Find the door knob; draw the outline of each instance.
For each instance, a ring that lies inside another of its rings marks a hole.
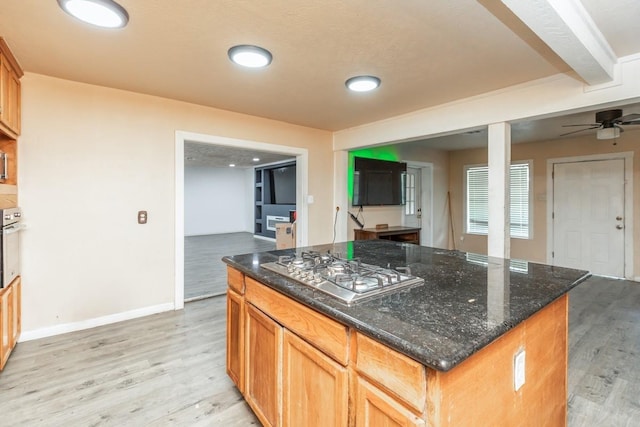
[[[616,228],[619,230],[623,229],[623,226],[621,225],[616,225]]]
[[[616,219],[616,220],[621,221],[623,218],[621,216],[617,216]]]

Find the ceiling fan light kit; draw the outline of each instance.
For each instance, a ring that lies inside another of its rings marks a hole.
[[[606,128],[598,129],[597,132],[597,139],[599,140],[603,140],[614,139],[620,136],[620,129],[616,127],[609,127],[611,128]]]
[[[77,19],[89,24],[104,28],[115,29],[124,27],[128,24],[129,16],[126,10],[113,0],[57,0],[59,5],[63,11]]]
[[[596,123],[584,124],[563,125],[563,127],[584,127],[586,128],[562,134],[559,136],[565,136],[589,130],[597,129],[596,136],[598,140],[608,140],[618,138],[624,130],[622,126],[631,125],[640,125],[640,114],[634,113],[623,116],[623,109],[612,109],[598,112],[595,114]]]

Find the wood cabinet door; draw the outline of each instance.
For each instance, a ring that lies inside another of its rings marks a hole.
[[[5,126],[9,127],[9,121],[10,101],[9,92],[11,77],[11,69],[9,64],[4,55],[0,52],[0,120]]]
[[[20,80],[12,69],[8,79],[8,88],[7,92],[8,98],[8,103],[7,126],[11,129],[18,135],[20,134],[20,118],[21,101]]]
[[[247,303],[245,307],[246,342],[245,363],[246,368],[245,379],[245,397],[254,412],[264,426],[281,426],[281,403],[282,383],[281,372],[283,328],[251,304]]]
[[[283,363],[283,427],[295,427],[299,426],[312,427],[338,427],[347,426],[348,420],[348,370],[297,336],[285,330],[284,334]]]
[[[424,421],[384,392],[360,376],[356,380],[355,395],[355,427],[425,427]]]
[[[12,295],[13,289],[10,287],[2,290],[0,297],[0,369],[3,368],[7,360],[12,347],[12,320],[13,312]]]
[[[244,393],[244,322],[244,298],[232,290],[228,288],[227,297],[227,329],[226,352],[226,368],[229,376],[239,389],[241,393]]]
[[[18,76],[7,59],[4,54],[0,53],[0,121],[6,128],[15,133],[16,137],[20,132],[20,103],[21,105],[20,81]]]
[[[19,277],[15,279],[12,285],[13,289],[13,329],[13,346],[17,343],[19,336],[21,332],[21,278]]]

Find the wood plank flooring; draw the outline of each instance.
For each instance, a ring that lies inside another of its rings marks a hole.
[[[227,376],[225,370],[225,297],[217,297],[186,304],[185,310],[154,315],[143,318],[34,341],[19,343],[0,377],[0,426],[165,426],[241,426],[260,425]]]
[[[640,426],[640,283],[597,277],[593,277],[570,292],[569,327],[569,426],[574,427],[609,426]]]
[[[276,246],[275,242],[256,238],[251,233],[245,232],[231,233],[197,236],[186,236],[184,244],[185,248],[184,271],[185,269],[184,292],[186,301],[220,295],[226,293],[226,265],[221,260],[222,256],[235,255],[246,253],[275,250]]]
[[[260,425],[225,373],[225,298],[218,297],[187,303],[183,311],[164,313],[125,322],[19,344],[0,376],[0,426],[17,426],[248,426]],[[640,418],[640,283],[593,278],[570,292],[569,427],[638,426]]]

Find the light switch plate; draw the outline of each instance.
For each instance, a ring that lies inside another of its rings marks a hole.
[[[517,353],[514,357],[514,390],[517,391],[525,384],[525,353],[524,349]]]

